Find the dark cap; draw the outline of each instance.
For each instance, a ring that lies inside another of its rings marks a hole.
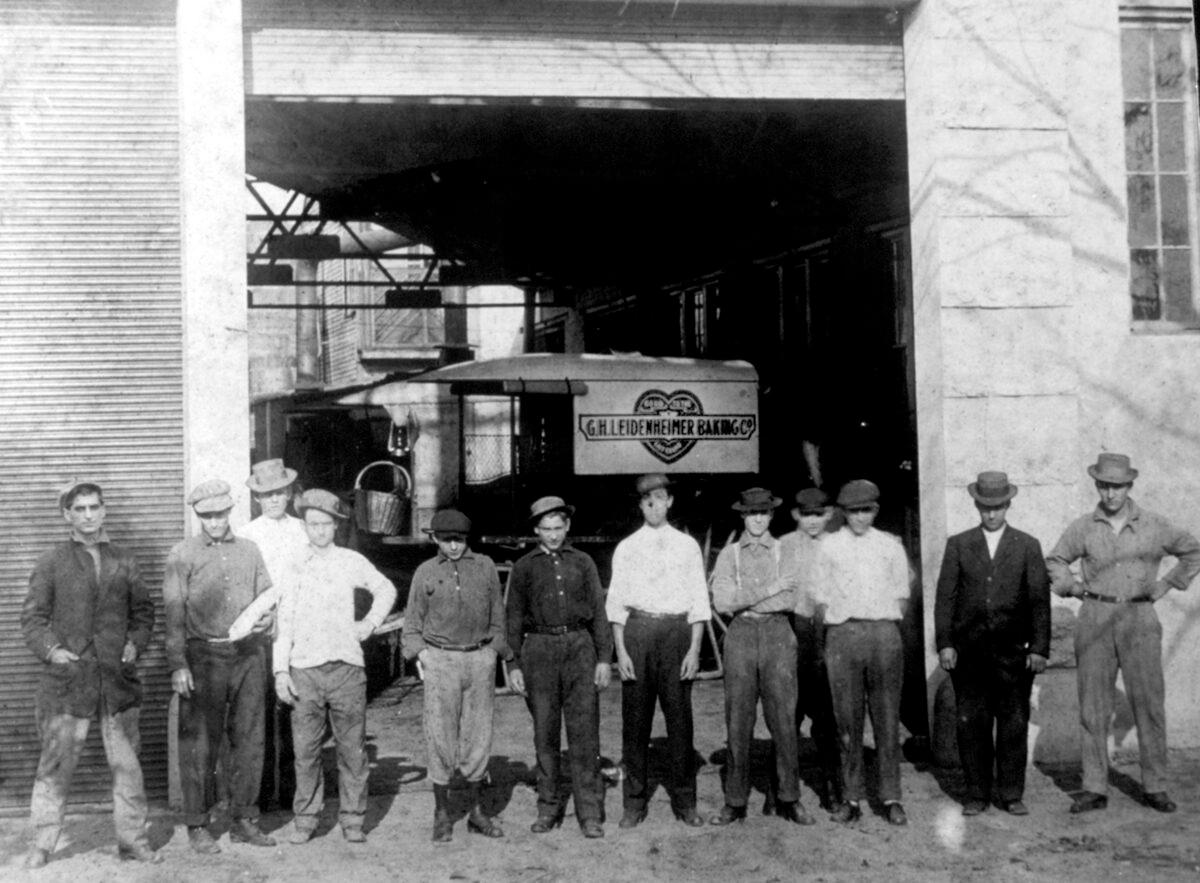
[[[671,484],[670,479],[664,474],[656,473],[642,475],[638,478],[636,484],[637,493],[639,497],[644,496],[654,490],[661,489],[670,490]]]
[[[780,498],[774,496],[770,490],[758,486],[741,491],[740,500],[732,505],[732,508],[742,513],[772,511],[783,502]]]
[[[301,494],[295,503],[296,510],[302,517],[307,510],[311,509],[323,512],[337,519],[346,519],[348,516],[339,498],[331,492],[323,489],[310,489]]]
[[[800,490],[795,496],[795,502],[801,514],[821,514],[829,506],[830,502],[827,494],[818,488],[811,487]]]
[[[851,480],[843,485],[838,494],[837,504],[843,508],[847,508],[877,504],[880,494],[878,486],[866,479]]]
[[[425,533],[436,536],[448,536],[452,535],[464,537],[470,533],[471,527],[471,521],[466,515],[455,509],[445,509],[435,512],[429,527],[425,529]]]

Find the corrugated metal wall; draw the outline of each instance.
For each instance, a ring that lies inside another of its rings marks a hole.
[[[549,3],[532,0],[360,0],[352,4],[320,0],[245,0],[246,92],[253,95],[503,96],[563,96],[592,98],[725,99],[903,99],[904,77],[899,17],[885,9],[844,10],[738,5],[607,2]]]
[[[173,3],[45,0],[0,1],[0,351],[0,680],[0,808],[27,803],[38,754],[32,702],[40,666],[23,645],[18,616],[37,554],[66,535],[53,489],[73,473],[94,476],[106,489],[110,535],[136,553],[157,600],[166,552],[183,534],[181,503],[183,472],[182,351],[176,63]],[[166,717],[169,682],[163,654],[161,608],[153,642],[139,666],[148,690],[142,715],[143,764],[150,793],[165,796],[167,777]],[[75,803],[108,801],[111,782],[95,727],[71,796]]]

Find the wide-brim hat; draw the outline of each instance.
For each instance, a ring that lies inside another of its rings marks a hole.
[[[435,513],[428,528],[423,529],[425,533],[435,536],[453,535],[465,537],[470,533],[472,525],[468,516],[455,509],[442,509]]]
[[[967,490],[970,496],[978,503],[985,506],[1000,506],[1010,501],[1018,492],[1018,487],[1010,483],[1006,473],[998,471],[986,471],[978,474],[976,481],[968,485]]]
[[[859,479],[845,483],[840,490],[837,499],[837,505],[843,508],[849,508],[877,504],[880,494],[878,486],[874,483],[865,479]]]
[[[823,514],[830,502],[827,494],[818,488],[804,488],[795,495],[796,505],[801,514]]]
[[[1088,474],[1095,480],[1112,484],[1128,484],[1135,480],[1139,474],[1138,470],[1131,467],[1129,457],[1123,454],[1109,453],[1100,453],[1095,464],[1087,467]]]
[[[731,505],[733,509],[743,513],[770,511],[781,505],[782,499],[774,496],[770,490],[760,487],[752,487],[741,492],[740,500]]]
[[[640,476],[637,480],[636,485],[636,491],[639,498],[655,490],[660,489],[670,490],[672,483],[667,475],[660,473],[652,473]]]
[[[301,494],[295,503],[295,509],[302,518],[307,510],[312,509],[323,512],[337,519],[345,520],[349,517],[342,502],[333,492],[321,489],[310,489]]]
[[[536,524],[543,516],[556,512],[562,512],[568,519],[575,513],[575,506],[566,503],[560,496],[544,496],[535,501],[530,508],[529,520]]]
[[[256,493],[266,493],[288,487],[296,481],[298,474],[296,470],[286,467],[282,459],[269,459],[252,464],[252,474],[246,482],[246,486]]]
[[[210,479],[196,486],[187,497],[187,503],[192,506],[197,514],[212,514],[226,511],[232,508],[234,504],[229,483],[219,479]]]

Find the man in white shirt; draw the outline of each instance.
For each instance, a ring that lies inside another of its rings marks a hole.
[[[367,799],[368,760],[365,749],[366,677],[361,642],[367,639],[391,611],[396,599],[396,588],[362,554],[334,545],[337,522],[348,518],[336,496],[326,490],[312,489],[301,495],[297,502],[309,540],[307,550],[283,578],[273,662],[276,695],[281,702],[293,706],[291,715],[295,761],[294,830],[288,842],[299,845],[310,840],[318,824],[324,796],[321,754],[328,718],[337,750],[339,777],[339,820],[347,842],[365,843],[363,828]],[[355,588],[363,588],[373,595],[373,603],[363,620],[355,621]]]
[[[837,504],[846,514],[847,526],[820,541],[817,553],[814,595],[826,623],[825,657],[840,742],[845,801],[832,815],[833,820],[848,824],[861,818],[860,803],[865,796],[863,752],[864,707],[869,708],[877,758],[880,798],[885,805],[888,823],[901,826],[908,822],[900,801],[899,740],[899,711],[903,679],[903,653],[899,626],[909,599],[910,583],[907,556],[898,538],[872,527],[879,508],[879,489],[874,483],[862,479],[849,482],[840,489]]]
[[[666,522],[673,500],[666,475],[649,473],[636,480],[644,525],[616,546],[605,612],[612,626],[622,690],[622,736],[624,769],[624,811],[619,827],[632,829],[646,817],[648,750],[656,700],[661,707],[666,723],[669,759],[667,788],[676,817],[691,827],[705,824],[697,811],[691,697],[691,684],[699,669],[699,654],[704,628],[711,615],[702,554],[696,541]]]
[[[259,547],[273,583],[277,583],[281,577],[285,567],[298,558],[308,545],[308,537],[301,519],[288,514],[287,510],[298,474],[296,470],[286,467],[282,459],[272,459],[253,464],[251,476],[246,482],[261,510],[261,514],[235,531],[236,535],[252,541]]]

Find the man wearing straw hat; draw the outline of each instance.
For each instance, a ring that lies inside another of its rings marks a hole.
[[[42,748],[31,796],[31,818],[36,837],[24,865],[31,870],[45,866],[61,834],[68,792],[93,719],[98,719],[106,757],[112,772],[113,814],[120,858],[155,863],[162,857],[150,848],[146,833],[147,805],[138,753],[141,688],[135,664],[150,641],[155,609],[132,552],[111,543],[103,526],[106,514],[102,488],[94,482],[76,480],[61,491],[57,504],[71,531],[67,539],[41,554],[30,577],[29,590],[21,612],[21,629],[28,648],[44,663],[34,709]]]
[[[795,721],[797,694],[797,645],[789,617],[795,604],[793,584],[784,578],[780,543],[768,532],[773,514],[782,501],[765,488],[754,487],[744,490],[732,508],[740,513],[745,527],[739,539],[721,549],[712,576],[713,607],[720,613],[733,615],[724,642],[727,753],[724,808],[709,823],[723,826],[746,818],[750,785],[749,760],[758,702],[762,700],[764,717],[772,738],[776,794],[775,814],[788,821],[806,826],[814,821],[800,802],[797,737]]]
[[[366,702],[366,672],[361,645],[390,613],[397,597],[394,585],[361,554],[333,543],[338,523],[348,517],[336,495],[326,490],[310,489],[297,498],[297,509],[302,515],[309,544],[298,562],[288,570],[281,587],[277,637],[272,651],[276,698],[292,707],[291,715],[296,783],[290,844],[301,845],[311,839],[318,825],[324,797],[322,754],[327,720],[334,739],[338,763],[339,821],[345,841],[359,845],[366,841],[363,824],[367,807],[368,761],[365,744]],[[355,621],[355,591],[359,587],[372,594],[372,605],[362,620]]]
[[[1162,666],[1161,627],[1153,604],[1171,589],[1185,590],[1200,570],[1200,541],[1156,513],[1143,509],[1128,495],[1138,474],[1124,454],[1102,453],[1088,469],[1100,499],[1096,510],[1072,522],[1047,558],[1054,593],[1082,599],[1075,634],[1084,790],[1074,798],[1070,811],[1077,814],[1107,807],[1108,765],[1107,743],[1117,673],[1119,668],[1137,726],[1144,803],[1159,812],[1174,812],[1177,807],[1166,792],[1167,758],[1164,679]],[[1174,556],[1179,562],[1160,580],[1158,567],[1165,556]],[[1070,569],[1071,563],[1080,562],[1078,579]]]
[[[957,743],[966,791],[962,812],[964,816],[979,815],[993,799],[998,807],[1014,816],[1028,814],[1023,802],[1031,692],[1034,676],[1045,670],[1050,644],[1049,583],[1041,546],[1035,538],[1006,524],[1007,511],[1018,490],[1001,471],[982,472],[967,489],[980,515],[980,525],[948,539],[937,586],[935,613],[935,634],[940,666],[950,674],[955,691]]]
[[[282,459],[270,459],[253,464],[251,475],[246,482],[261,510],[261,514],[235,531],[237,535],[254,542],[260,549],[272,581],[278,584],[286,567],[295,561],[309,543],[302,519],[289,515],[287,510],[298,474],[296,470],[286,467]]]
[[[599,746],[599,714],[598,691],[608,687],[611,675],[612,639],[604,607],[604,592],[592,557],[572,547],[567,540],[574,508],[558,496],[545,496],[532,503],[529,520],[539,540],[538,547],[515,562],[509,579],[507,599],[507,635],[512,656],[508,679],[515,690],[525,696],[533,718],[537,769],[538,815],[530,830],[543,834],[561,823],[565,808],[558,794],[560,735],[565,722],[576,817],[585,838],[603,837],[603,788],[598,768]]]
[[[268,613],[261,617],[248,637],[237,642],[229,640],[229,629],[240,613],[272,585],[261,554],[255,543],[235,536],[228,525],[233,502],[230,486],[220,479],[200,483],[187,497],[201,524],[201,533],[177,544],[169,553],[164,574],[165,643],[173,690],[180,696],[178,729],[179,767],[185,821],[192,850],[209,855],[220,851],[207,827],[216,796],[215,769],[222,736],[229,736],[228,784],[233,821],[230,834],[232,841],[272,847],[275,841],[260,831],[258,803],[264,757],[266,669],[266,642],[262,636],[274,618]]]
[[[456,769],[467,782],[471,809],[467,822],[468,830],[490,838],[503,837],[502,827],[482,810],[480,803],[492,742],[496,660],[506,655],[504,605],[498,573],[491,559],[468,548],[471,519],[455,509],[436,511],[427,532],[437,544],[437,555],[418,566],[411,583],[402,636],[404,658],[417,659],[424,681],[424,726],[427,748],[428,775],[433,785],[435,808],[432,838],[435,843],[451,841],[453,825],[449,809],[449,786]]]

